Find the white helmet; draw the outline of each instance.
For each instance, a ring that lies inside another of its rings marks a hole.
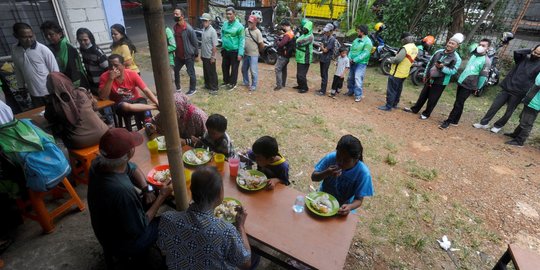
[[[453,35],[451,39],[458,41],[459,45],[460,44],[464,41],[465,38],[464,35],[460,33],[457,33]]]

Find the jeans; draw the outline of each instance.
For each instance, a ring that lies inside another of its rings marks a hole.
[[[218,89],[218,77],[216,67],[216,62],[212,63],[210,58],[202,58],[203,68],[203,72],[205,88],[210,90],[213,91],[217,91]]]
[[[285,87],[286,83],[287,75],[287,66],[289,62],[289,58],[279,55],[277,61],[275,65],[276,83],[276,87]]]
[[[328,78],[329,68],[331,64],[331,61],[327,62],[320,62],[321,81],[321,89],[320,89],[322,93],[326,93],[328,81]]]
[[[222,68],[223,78],[224,84],[236,85],[237,84],[238,74],[239,63],[238,58],[238,52],[236,51],[228,51],[222,50]]]
[[[310,65],[311,64],[299,64],[298,62],[297,67],[297,79],[298,89],[301,90],[309,90],[309,88],[307,82],[307,75]]]
[[[250,71],[251,75],[252,83],[250,88],[252,89],[256,89],[258,80],[258,56],[244,56],[242,66],[243,84],[247,86],[249,86],[249,77],[248,70]]]
[[[175,84],[177,89],[181,89],[180,78],[180,72],[181,68],[185,65],[187,70],[187,72],[190,78],[189,91],[195,90],[196,86],[196,76],[194,66],[194,59],[190,58],[191,59],[181,59],[177,57],[175,57]]]
[[[433,110],[437,104],[446,86],[437,84],[425,84],[419,96],[417,101],[413,107],[411,107],[411,111],[417,114],[427,101],[426,109],[422,113],[422,115],[429,118]]]
[[[522,144],[526,141],[533,127],[535,121],[538,115],[539,111],[533,109],[526,105],[525,104],[522,113],[521,111],[520,117],[520,121],[519,126],[517,126],[513,133],[513,136],[516,141]]]
[[[458,124],[462,114],[464,108],[464,104],[465,102],[471,94],[473,90],[468,89],[460,85],[459,84],[457,90],[456,95],[456,99],[454,103],[453,108],[447,120],[446,121],[452,124]]]
[[[391,75],[389,75],[387,83],[386,103],[386,107],[390,109],[394,107],[396,107],[399,102],[401,93],[403,88],[403,83],[405,79],[406,78],[398,78]]]
[[[348,94],[350,95],[354,94],[356,98],[361,98],[363,94],[363,83],[366,69],[367,65],[365,64],[352,64],[351,66],[349,75],[348,80]]]
[[[512,95],[506,91],[503,90],[497,95],[488,111],[487,111],[485,115],[479,123],[483,125],[487,125],[499,110],[506,104],[507,106],[505,113],[499,120],[495,122],[494,127],[498,128],[502,128],[507,122],[510,118],[517,107],[520,103],[524,96],[516,96]]]

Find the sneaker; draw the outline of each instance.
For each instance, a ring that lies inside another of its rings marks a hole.
[[[428,119],[428,117],[423,115],[422,113],[420,116],[421,121],[422,120],[424,120]]]
[[[181,88],[177,88],[176,91],[177,92],[182,92],[182,89]]]
[[[355,102],[359,102],[363,99],[360,97],[356,97],[355,100]]]
[[[385,105],[381,106],[379,106],[378,109],[380,110],[387,111],[391,111],[392,108],[389,107]]]
[[[489,125],[483,125],[480,123],[476,123],[472,125],[474,126],[472,127],[479,129],[488,129],[489,127]]]
[[[232,85],[234,84],[229,84],[227,88],[226,89],[227,91],[231,91],[235,89],[237,86],[236,84]]]
[[[229,84],[225,83],[224,83],[220,85],[220,88],[228,88],[229,86]]]
[[[403,111],[411,113],[413,113],[412,109],[408,107],[404,107],[403,110]]]
[[[254,87],[250,87],[249,91],[254,92],[252,91],[256,91],[256,88]]]
[[[353,96],[354,94],[355,93],[351,93],[347,92],[348,93],[343,93],[343,95],[348,96]]]
[[[497,133],[503,128],[499,128],[494,126],[495,127],[493,127],[489,130],[493,133]]]
[[[272,90],[277,91],[278,91],[282,89],[282,87],[277,86]]]
[[[317,90],[316,95],[320,96],[324,96],[325,94],[325,92],[319,91],[318,92]]]
[[[456,127],[460,124],[456,123],[451,123],[449,124],[455,127]]]
[[[216,90],[210,90],[209,93],[211,95],[217,95],[218,93],[218,91]]]
[[[195,94],[197,91],[196,89],[192,89],[194,90],[189,90],[186,94],[187,96],[191,96]]]
[[[517,136],[512,132],[508,132],[510,133],[504,133],[504,135],[510,137],[510,138],[514,138]]]
[[[308,91],[308,89],[300,89],[299,88],[298,93],[304,94],[302,93],[307,93]]]
[[[504,143],[506,144],[514,146],[523,147],[524,144],[519,142],[518,141],[514,139],[515,140],[511,140]]]
[[[448,129],[450,124],[449,122],[445,121],[439,126],[439,129]]]

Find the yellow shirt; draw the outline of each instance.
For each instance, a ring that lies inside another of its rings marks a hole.
[[[133,54],[128,46],[124,44],[113,48],[111,54],[116,54],[120,55],[124,58],[124,62],[131,60],[132,62],[133,63],[129,66],[125,66],[128,68],[138,73],[140,72],[138,66],[137,66],[134,58],[134,54]]]

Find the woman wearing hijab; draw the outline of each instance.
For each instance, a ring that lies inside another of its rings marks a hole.
[[[176,109],[178,125],[179,131],[182,144],[190,144],[191,137],[193,136],[198,138],[204,136],[206,129],[205,124],[208,117],[206,113],[202,110],[191,103],[186,95],[180,92],[175,92],[174,94]],[[160,114],[155,116],[155,122],[158,133],[163,134],[163,131],[166,127],[160,118]]]
[[[45,114],[45,118],[52,124],[55,134],[61,137],[66,147],[73,149],[79,149],[97,145],[102,135],[108,130],[108,126],[101,120],[95,112],[93,107],[91,94],[85,88],[75,88],[71,82],[64,74],[57,72],[51,72],[47,79],[47,88],[52,98],[50,103],[46,105]]]
[[[132,70],[140,74],[139,69],[135,62],[135,58],[134,56],[136,52],[136,48],[132,42],[126,34],[124,26],[119,24],[115,24],[111,26],[111,34],[113,41],[111,48],[112,51],[111,54],[117,54],[122,56],[124,60],[124,64],[127,68]]]
[[[81,86],[84,87],[88,87],[88,81],[84,75],[85,71],[77,49],[70,44],[65,36],[62,28],[57,23],[50,21],[45,21],[40,27],[50,44],[48,46],[54,54],[61,72],[67,76],[73,83],[77,87]]]

